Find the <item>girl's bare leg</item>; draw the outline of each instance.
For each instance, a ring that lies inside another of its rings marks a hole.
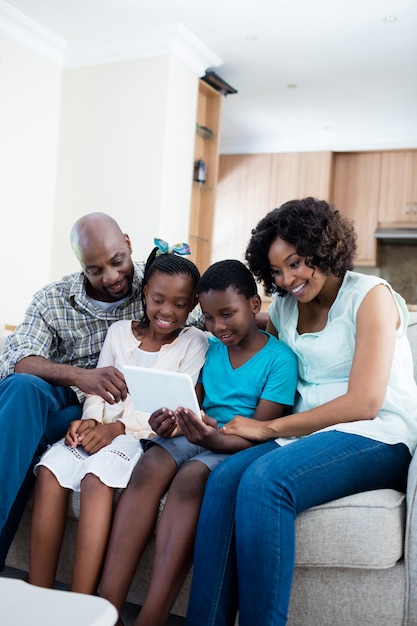
[[[135,626],[163,626],[179,593],[192,564],[195,535],[200,509],[205,487],[210,471],[205,465],[197,461],[191,461],[182,466],[172,483],[158,527],[156,540],[155,557],[149,586],[143,606],[135,622]]]
[[[135,468],[129,483],[122,495],[116,509],[104,567],[100,589],[100,595],[110,601],[120,612],[140,558],[153,531],[157,517],[160,500],[168,488],[178,469],[176,464],[171,455],[158,445],[154,445],[141,456]]]
[[[110,532],[113,512],[113,503],[114,489],[105,485],[95,474],[87,474],[81,482],[80,507],[80,517],[78,522],[71,590],[79,593],[96,594]]]
[[[61,487],[53,473],[44,466],[40,466],[36,482],[34,503],[32,515],[30,538],[30,553],[29,582],[40,587],[53,588],[56,576],[58,562],[66,521],[67,502],[69,490]]]

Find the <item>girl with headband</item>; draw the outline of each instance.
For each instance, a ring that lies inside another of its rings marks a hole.
[[[36,467],[37,478],[31,530],[29,582],[39,586],[53,588],[65,525],[68,496],[71,490],[80,492],[80,509],[71,589],[76,592],[92,594],[96,593],[112,522],[114,490],[126,487],[135,466],[143,451],[139,439],[151,435],[152,430],[148,422],[150,414],[134,410],[130,396],[115,404],[106,403],[100,396],[90,395],[85,400],[82,418],[71,423],[65,437],[47,450]],[[113,366],[121,370],[122,365],[134,365],[188,373],[196,384],[208,345],[204,331],[186,325],[187,316],[197,303],[196,288],[200,275],[196,266],[182,255],[191,254],[187,244],[177,244],[171,248],[163,240],[155,239],[155,246],[146,263],[142,285],[143,317],[139,320],[115,322],[109,329],[99,357],[98,367]]]

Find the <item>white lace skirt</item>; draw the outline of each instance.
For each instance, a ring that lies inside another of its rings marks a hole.
[[[106,485],[113,488],[123,488],[127,486],[133,470],[143,451],[140,441],[133,435],[127,435],[123,434],[116,437],[111,443],[93,454],[86,453],[81,446],[74,448],[65,445],[63,438],[49,448],[44,454],[34,469],[35,475],[41,465],[48,468],[56,477],[61,486],[76,491],[80,491],[80,483],[86,474],[91,473],[95,475]]]

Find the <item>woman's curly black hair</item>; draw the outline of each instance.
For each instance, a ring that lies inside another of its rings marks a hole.
[[[146,299],[143,293],[143,289],[157,270],[158,271],[172,276],[177,275],[185,275],[190,277],[194,291],[196,294],[197,284],[200,278],[200,273],[196,265],[191,261],[183,256],[179,255],[174,252],[164,253],[157,255],[159,248],[155,247],[151,252],[146,262],[141,287],[141,301],[143,310],[143,314],[140,320],[140,325],[141,329],[145,330],[149,327],[150,321],[147,315],[146,308]]]
[[[268,213],[257,225],[252,231],[252,235],[246,250],[245,257],[250,269],[258,282],[262,282],[266,293],[270,295],[275,292],[282,296],[288,295],[286,291],[276,286],[274,282],[268,258],[269,249],[272,243],[277,237],[295,246],[298,255],[304,257],[306,265],[312,268],[316,267],[328,275],[332,274],[338,277],[343,277],[347,270],[353,269],[353,261],[357,251],[356,235],[352,221],[342,216],[339,211],[326,202],[309,197],[304,199],[289,201]]]

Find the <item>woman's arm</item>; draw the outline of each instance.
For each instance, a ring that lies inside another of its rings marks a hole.
[[[225,434],[236,434],[259,442],[271,438],[308,435],[318,430],[338,423],[373,419],[381,408],[389,379],[395,344],[395,335],[399,322],[399,313],[390,290],[385,285],[377,285],[366,296],[360,306],[357,315],[355,349],[347,390],[345,394],[310,410],[285,416],[275,420],[263,422],[237,417],[227,424]]]

